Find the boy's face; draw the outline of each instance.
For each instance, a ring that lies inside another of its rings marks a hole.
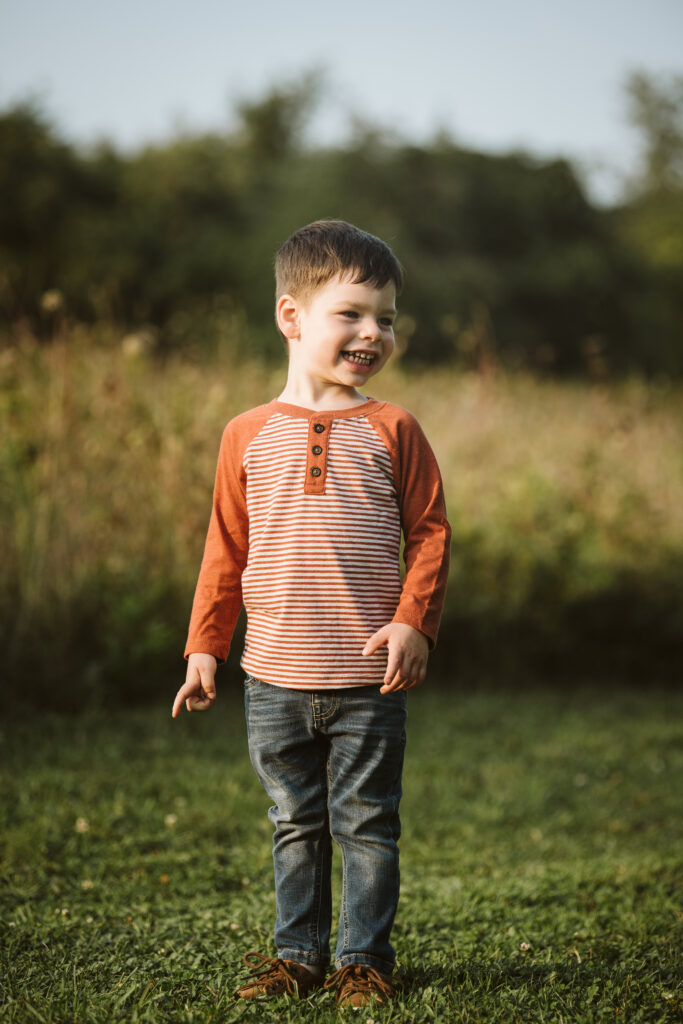
[[[346,277],[334,279],[318,289],[304,303],[289,296],[282,296],[278,303],[278,325],[289,341],[290,363],[297,372],[315,379],[319,382],[356,389],[384,366],[394,348],[395,286],[390,282],[381,288],[365,283],[356,283]]]

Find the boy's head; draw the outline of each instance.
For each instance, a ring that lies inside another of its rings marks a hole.
[[[276,285],[276,301],[284,294],[292,295],[299,303],[307,304],[315,291],[334,279],[347,279],[355,283],[366,283],[381,289],[391,281],[399,295],[403,284],[402,267],[387,244],[378,238],[344,221],[334,220],[320,220],[303,227],[290,236],[277,253],[275,263]]]
[[[356,388],[382,368],[394,349],[395,299],[404,281],[401,266],[389,247],[379,239],[343,221],[317,221],[295,232],[280,249],[276,258],[276,322],[287,347],[289,358],[288,389],[291,382],[299,382],[291,388],[295,394],[304,381],[307,388],[329,387],[357,396]]]

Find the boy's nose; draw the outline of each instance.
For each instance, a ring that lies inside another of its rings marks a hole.
[[[367,317],[362,321],[359,333],[360,337],[371,339],[380,339],[382,335],[381,326],[372,318]]]

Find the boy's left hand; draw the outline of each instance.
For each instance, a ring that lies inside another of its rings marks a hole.
[[[401,690],[406,690],[421,684],[424,680],[429,649],[427,637],[420,631],[404,623],[393,622],[386,625],[369,638],[363,650],[363,656],[369,656],[386,644],[388,649],[388,661],[383,685],[380,689],[381,694]]]

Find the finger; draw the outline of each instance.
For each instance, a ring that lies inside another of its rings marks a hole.
[[[194,694],[201,691],[201,682],[199,672],[196,666],[190,662],[188,665],[184,684],[180,688],[176,696],[172,712],[172,718],[177,717],[182,707],[183,703],[187,704],[187,698]]]
[[[368,656],[372,654],[382,646],[387,643],[388,637],[388,632],[387,627],[383,627],[369,638],[364,647],[362,653],[363,656]]]
[[[419,669],[419,663],[417,657],[413,656],[404,655],[401,671],[404,683],[409,684],[416,680]]]
[[[213,700],[208,698],[204,695],[196,695],[196,694],[186,698],[185,705],[188,712],[201,711],[207,711],[213,704]]]
[[[174,702],[172,712],[172,717],[176,718],[187,698],[194,688],[194,684],[187,682],[179,689]]]
[[[406,686],[406,690],[407,689],[413,688],[422,684],[426,676],[426,666],[419,666],[408,686]]]
[[[425,666],[421,665],[420,660],[414,657],[409,660],[405,659],[402,665],[399,667],[394,676],[388,684],[385,681],[385,687],[381,688],[381,692],[392,692],[398,690],[408,690],[420,684],[424,679],[426,672]]]
[[[383,685],[380,689],[381,692],[392,692],[398,689],[400,689],[405,681],[405,677],[399,667],[391,675],[387,671]]]
[[[418,662],[410,680],[405,684],[404,689],[411,689],[422,684],[426,676],[426,665]]]
[[[389,684],[383,684],[380,688],[380,692],[384,694],[392,692],[397,692],[405,688],[404,681],[400,678],[394,680]]]
[[[200,669],[201,690],[208,701],[215,701],[216,693],[214,674],[209,668]]]
[[[402,676],[400,655],[397,651],[392,650],[390,645],[384,680],[384,685],[390,685],[395,681],[398,676]]]
[[[403,651],[400,657],[397,672],[404,687],[410,684],[416,679],[419,668],[419,661],[415,654],[408,651]]]

